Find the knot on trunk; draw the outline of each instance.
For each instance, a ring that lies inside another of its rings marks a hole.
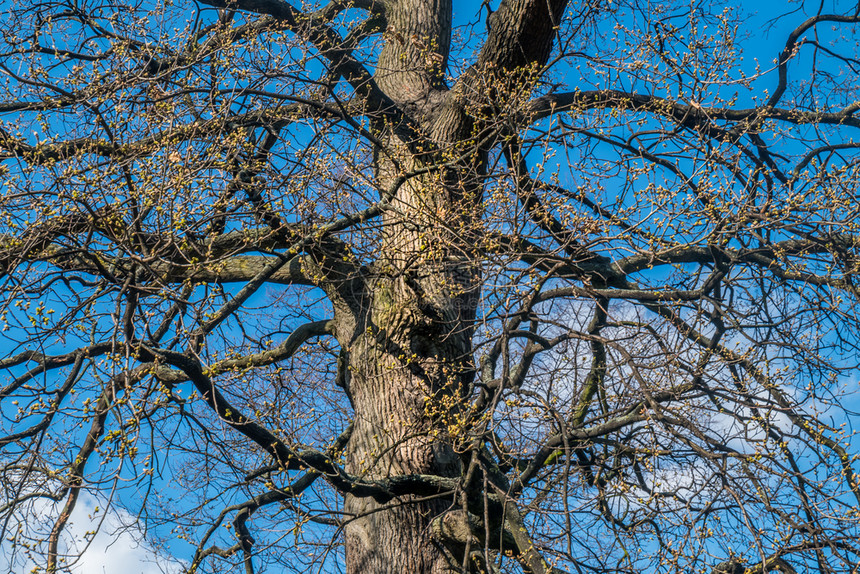
[[[767,559],[764,563],[751,564],[747,567],[741,559],[734,557],[715,566],[712,571],[712,574],[766,574],[770,572],[780,572],[786,574],[797,574],[796,570],[787,562],[776,555]]]
[[[735,558],[723,562],[714,567],[711,574],[744,574],[746,569],[742,562]]]
[[[494,550],[510,551],[514,555],[521,554],[515,539],[507,526],[496,522],[492,519],[488,529],[484,522],[479,516],[464,509],[454,509],[437,516],[430,524],[430,534],[433,539],[451,549],[463,550],[467,545],[473,546],[487,544],[489,535],[489,543]],[[501,548],[497,547],[501,541]]]
[[[432,538],[448,546],[453,545],[460,547],[477,544],[484,538],[483,533],[482,521],[475,515],[465,510],[459,509],[446,512],[433,520],[429,526]]]

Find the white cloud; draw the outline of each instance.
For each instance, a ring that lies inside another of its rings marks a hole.
[[[121,509],[104,510],[94,496],[83,492],[65,530],[61,543],[61,550],[70,555],[66,567],[59,570],[71,574],[107,574],[117,572],[125,574],[179,574],[185,565],[179,560],[159,552],[146,540],[135,518]],[[11,574],[29,574],[39,566],[44,567],[44,563],[37,563],[26,559],[20,552],[13,555],[8,541],[4,541],[0,548],[0,561],[13,560]],[[49,518],[53,519],[57,514],[53,504],[42,502],[35,504],[32,509],[41,519],[42,524],[29,523],[23,526],[23,532],[43,532]]]

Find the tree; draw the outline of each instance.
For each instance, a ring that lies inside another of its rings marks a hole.
[[[134,514],[153,537],[191,541],[187,572],[244,571],[449,572],[856,572],[860,554],[860,481],[851,426],[857,363],[858,186],[858,6],[800,4],[770,20],[706,3],[610,1],[510,0],[467,6],[472,23],[454,25],[451,0],[335,0],[320,6],[282,0],[208,0],[177,6],[170,1],[52,0],[4,7],[0,156],[3,168],[2,299],[7,352],[2,360],[3,536],[13,565],[33,561],[43,572],[67,571],[80,549],[62,535],[84,491]],[[763,26],[782,40],[777,54],[754,54]]]

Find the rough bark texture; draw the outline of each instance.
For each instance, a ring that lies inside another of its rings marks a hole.
[[[373,279],[367,282],[359,304],[343,307],[339,338],[349,357],[347,388],[355,413],[355,426],[347,451],[346,471],[372,480],[407,474],[461,475],[462,467],[448,434],[473,372],[471,345],[479,276],[470,256],[474,234],[471,230],[481,195],[480,176],[484,170],[488,145],[479,143],[474,136],[485,128],[473,111],[489,103],[488,92],[503,94],[506,73],[521,67],[546,62],[563,2],[555,2],[549,15],[547,2],[505,2],[491,23],[491,37],[475,68],[449,91],[443,84],[451,33],[451,2],[447,0],[403,0],[386,4],[387,42],[380,56],[375,79],[388,98],[399,104],[424,138],[412,141],[386,125],[377,128],[379,138],[387,144],[375,160],[379,189],[389,189],[397,179],[405,176],[383,221],[383,241]],[[404,496],[385,504],[346,495],[345,508],[349,521],[345,528],[346,561],[348,573],[442,573],[460,569],[430,536],[430,522],[452,506],[452,498],[419,499]],[[419,174],[427,166],[438,167]]]
[[[471,204],[478,196],[465,182],[475,166],[465,166],[448,172],[410,178],[397,191],[390,213],[384,217],[383,244],[373,278],[367,285],[362,309],[352,310],[358,316],[348,341],[341,340],[350,356],[349,391],[355,414],[355,428],[349,444],[346,469],[353,474],[373,479],[412,474],[459,475],[461,466],[447,436],[448,424],[455,412],[469,378],[476,275],[465,252],[463,239]],[[451,505],[449,499],[417,500],[413,497],[400,498],[383,505],[369,498],[346,497],[345,510],[353,519],[345,527],[347,568],[349,572],[450,572],[452,566],[428,534],[430,521]],[[396,160],[380,156],[376,165],[381,188],[389,187],[397,177],[421,168],[428,161],[438,161],[439,153],[425,158],[411,156],[409,142],[399,141],[393,133],[385,133],[389,149],[398,151]],[[391,94],[396,100],[413,100],[417,91],[427,94],[426,76],[407,73],[400,77],[415,79],[415,83],[403,83],[404,91]],[[441,132],[458,132],[456,122],[450,122]],[[436,140],[442,148],[447,142]]]
[[[438,377],[420,372],[422,363],[438,362],[440,367],[444,362],[440,356],[406,360],[385,348],[386,343],[374,340],[373,335],[365,335],[352,348],[352,373],[350,389],[356,411],[355,428],[348,455],[347,467],[350,472],[370,478],[410,474],[431,474],[454,477],[459,470],[459,461],[445,439],[440,417],[426,411],[427,399],[436,387],[445,384]],[[449,503],[441,500],[418,501],[411,497],[397,499],[383,505],[371,499],[346,496],[345,509],[352,519],[346,527],[346,559],[348,572],[448,572],[449,567],[444,557],[431,541],[428,529],[431,519],[445,510]],[[385,309],[389,304],[381,302],[379,312],[391,315],[391,329],[409,329],[405,324],[395,324],[405,315]],[[391,301],[396,306],[402,297]],[[437,393],[450,391],[438,388]]]
[[[411,231],[403,232],[402,222],[386,240],[383,254],[378,263],[379,276],[369,282],[361,314],[345,347],[350,356],[348,389],[355,413],[355,426],[348,450],[347,469],[351,474],[373,479],[412,474],[458,476],[460,464],[447,436],[448,423],[455,414],[472,369],[469,362],[473,319],[475,271],[464,257],[458,256],[448,234],[430,231],[441,223],[434,210],[452,208],[452,193],[437,182],[418,179],[403,186],[395,206],[400,215],[389,217],[386,225],[396,225],[391,219],[404,217],[415,224]],[[347,566],[349,572],[448,572],[450,565],[429,537],[429,522],[451,504],[442,499],[420,501],[403,497],[382,506],[372,499],[347,496],[344,510],[354,518],[346,527]]]

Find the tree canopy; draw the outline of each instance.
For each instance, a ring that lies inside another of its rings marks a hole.
[[[802,1],[769,6],[627,0],[508,0],[452,5],[451,0],[198,0],[46,0],[1,4],[0,85],[0,377],[0,556],[15,568],[68,572],[88,542],[67,536],[71,513],[85,495],[99,501],[101,516],[120,509],[193,572],[501,573],[782,572],[856,573],[860,558],[860,442],[856,440],[860,257],[859,3]]]

